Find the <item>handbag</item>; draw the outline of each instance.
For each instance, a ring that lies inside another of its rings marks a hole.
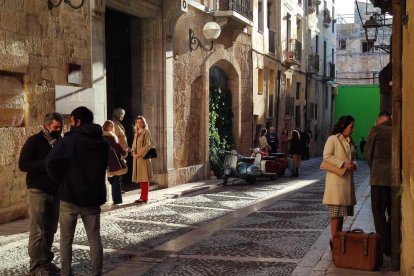
[[[148,159],[157,158],[157,153],[156,148],[152,147],[152,149],[151,147],[143,158],[144,159]],[[143,140],[142,147],[144,147],[145,139],[145,135],[144,133],[144,138]]]
[[[321,164],[320,165],[320,169],[322,169],[336,174],[341,177],[344,176],[347,170],[345,167],[343,167],[339,168],[331,164],[324,160],[323,160]],[[341,145],[344,150],[345,153],[346,151],[341,141],[339,141]],[[348,161],[348,158],[347,159]]]
[[[155,158],[157,157],[157,153],[156,148],[150,148],[146,154],[143,158],[144,159],[148,159]]]
[[[339,168],[331,164],[326,161],[322,161],[322,163],[320,165],[320,169],[321,169],[337,174],[337,175],[342,177],[345,174],[347,169],[345,167]]]

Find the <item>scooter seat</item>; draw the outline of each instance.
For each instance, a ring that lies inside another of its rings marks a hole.
[[[262,156],[262,158],[260,159],[265,160],[271,160],[275,161],[276,159],[276,157],[274,156]]]

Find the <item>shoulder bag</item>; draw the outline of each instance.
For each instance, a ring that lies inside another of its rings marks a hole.
[[[148,159],[157,158],[157,153],[156,148],[152,147],[151,147],[143,158],[144,159]],[[144,136],[142,147],[144,147],[145,139],[145,133]]]
[[[336,174],[339,176],[343,177],[345,174],[347,170],[345,167],[343,167],[339,168],[331,164],[324,160],[323,160],[321,164],[320,165],[320,169],[328,171]],[[341,145],[344,150],[345,154],[346,152],[346,151],[342,143],[338,138],[339,141]],[[347,161],[349,161],[348,158],[347,156]]]

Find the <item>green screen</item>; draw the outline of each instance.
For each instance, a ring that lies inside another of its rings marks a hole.
[[[376,118],[379,112],[380,102],[380,94],[378,85],[360,85],[356,86],[338,86],[338,94],[335,99],[335,123],[342,115],[352,115],[355,119],[355,129],[352,137],[357,147],[357,152],[358,158],[362,159],[362,155],[359,148],[359,144],[361,137],[365,137],[366,140],[369,130],[375,123]]]

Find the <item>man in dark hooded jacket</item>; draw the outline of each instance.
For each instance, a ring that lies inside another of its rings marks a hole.
[[[51,178],[59,183],[60,211],[60,241],[61,275],[73,275],[71,266],[72,256],[72,243],[74,236],[78,215],[81,216],[87,235],[90,248],[90,254],[92,261],[92,275],[102,275],[103,255],[103,249],[100,234],[100,206],[106,202],[106,192],[105,181],[109,152],[109,144],[103,139],[101,126],[93,123],[93,113],[87,108],[82,106],[73,110],[71,114],[71,131],[65,134],[64,138],[52,149],[46,160],[47,171]]]

